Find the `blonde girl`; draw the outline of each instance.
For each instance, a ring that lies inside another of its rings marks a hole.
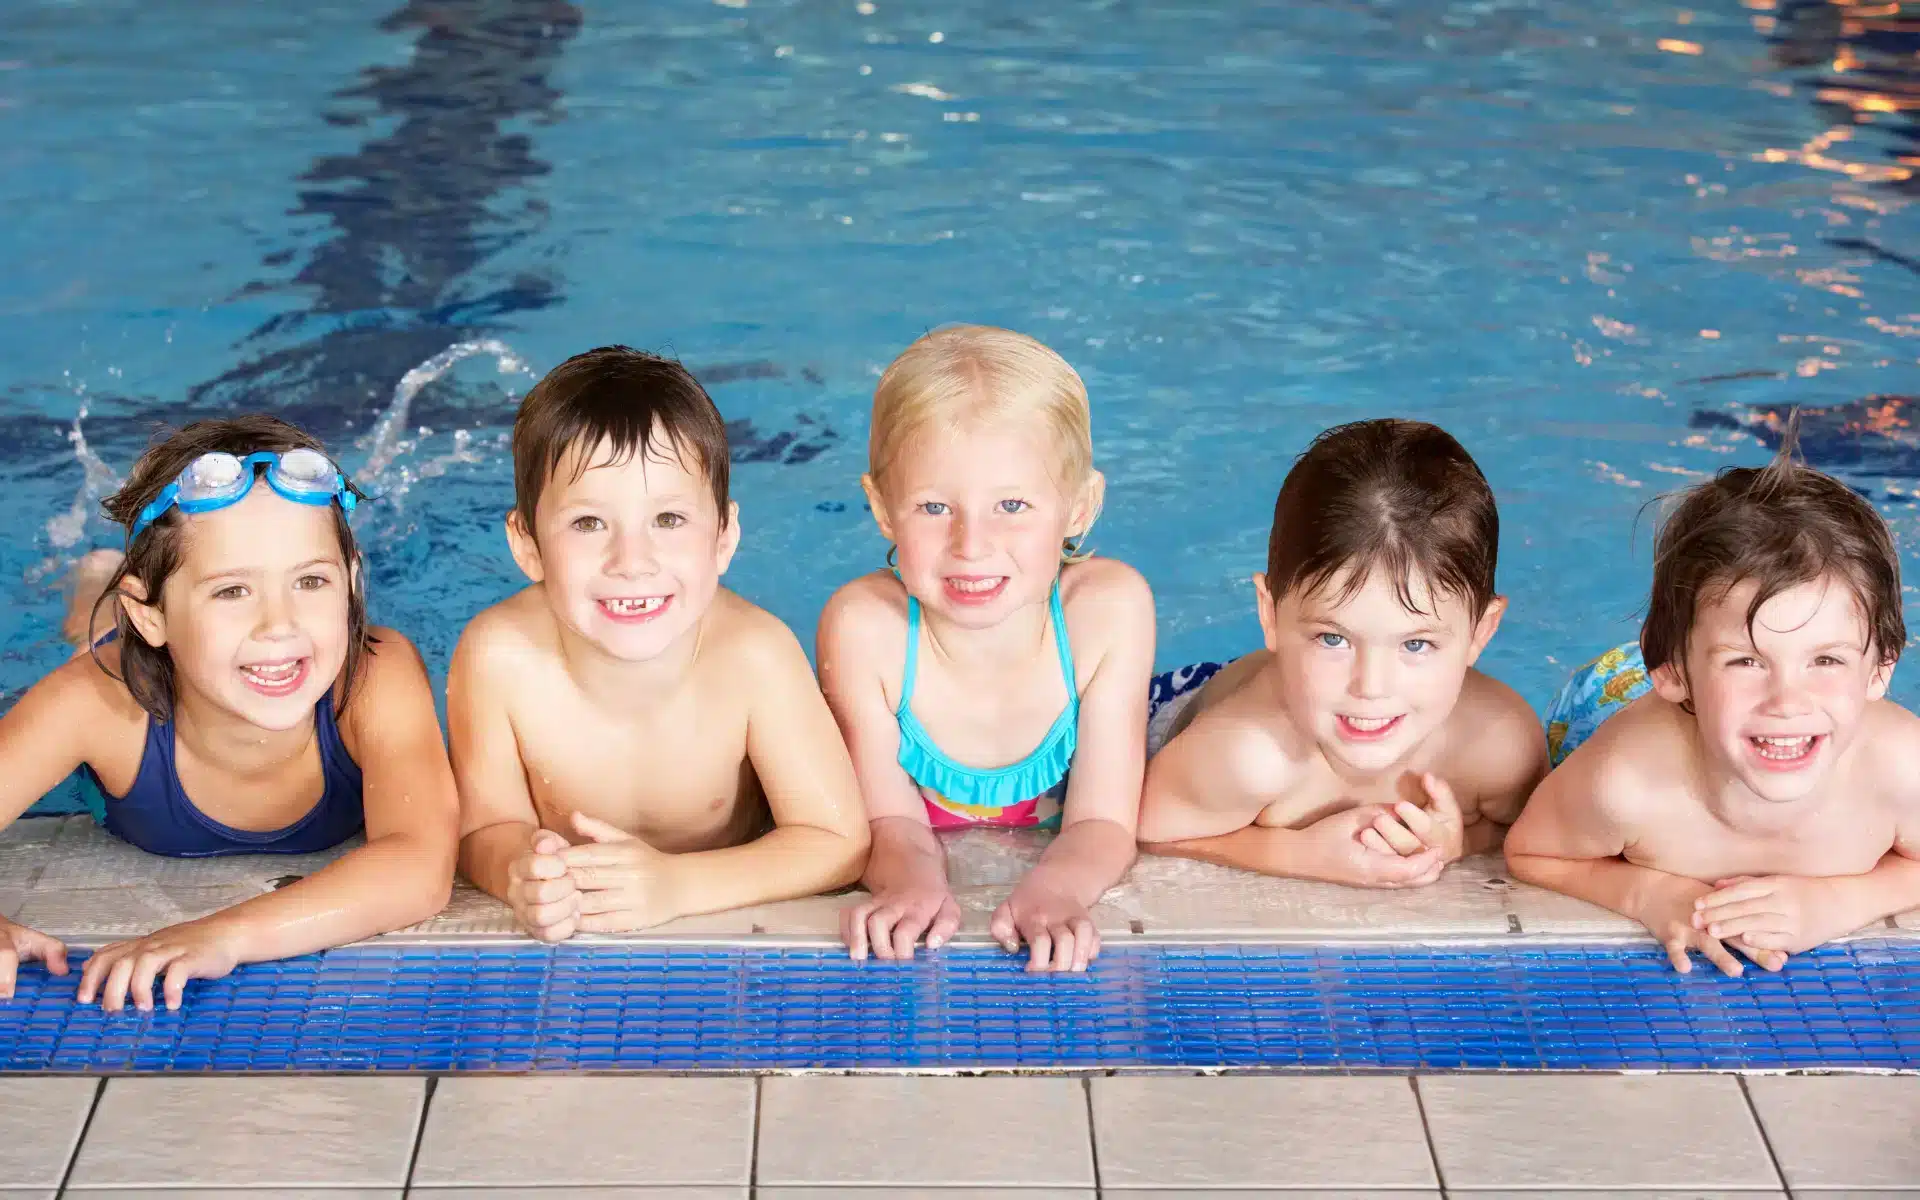
[[[865,490],[894,567],[850,581],[831,599],[820,620],[817,656],[824,690],[852,753],[873,834],[864,901],[843,913],[842,932],[853,958],[910,959],[917,940],[938,948],[961,924],[938,832],[977,826],[1058,829],[1040,862],[990,918],[989,933],[1010,952],[1029,945],[1031,970],[1083,970],[1100,948],[1088,909],[1133,862],[1154,641],[1154,605],[1145,579],[1124,564],[1084,553],[1084,541],[1101,507],[1105,480],[1092,464],[1089,410],[1084,382],[1060,356],[1033,339],[1004,329],[956,325],[923,336],[891,364],[876,387]]]

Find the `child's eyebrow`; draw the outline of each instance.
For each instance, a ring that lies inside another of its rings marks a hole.
[[[207,573],[195,576],[195,584],[202,584],[224,579],[243,579],[250,578],[260,573],[259,568],[241,567]]]

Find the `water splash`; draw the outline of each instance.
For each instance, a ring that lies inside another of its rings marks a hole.
[[[89,519],[98,514],[100,500],[121,486],[121,477],[93,451],[85,436],[83,423],[88,413],[88,405],[83,397],[67,437],[75,456],[83,471],[83,479],[68,510],[49,519],[45,527],[50,544],[58,550],[69,550],[80,543],[86,532]]]
[[[359,472],[367,483],[385,494],[396,489],[385,486],[388,469],[401,457],[413,449],[414,443],[407,438],[407,423],[413,400],[425,387],[441,378],[458,363],[468,358],[483,355],[493,356],[500,374],[534,376],[530,366],[507,344],[497,339],[488,338],[454,343],[407,371],[396,385],[389,406],[360,444],[370,451]],[[411,481],[403,478],[394,482],[404,485]]]

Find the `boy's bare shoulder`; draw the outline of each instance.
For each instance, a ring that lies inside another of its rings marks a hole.
[[[1612,821],[1625,828],[1640,828],[1661,814],[1671,815],[1676,796],[1689,790],[1687,781],[1696,778],[1692,760],[1697,752],[1691,715],[1650,693],[1630,703],[1619,713],[1605,720],[1590,738],[1550,774],[1548,781],[1599,806]]]
[[[1463,778],[1497,790],[1510,786],[1530,775],[1537,778],[1546,761],[1544,726],[1532,708],[1514,688],[1477,670],[1468,671],[1457,703],[1448,719],[1456,734],[1448,739],[1450,750],[1440,772],[1448,778]]]
[[[1859,736],[1864,741],[1874,785],[1902,811],[1920,817],[1920,717],[1895,702],[1883,699],[1869,706],[1866,723]]]
[[[1188,757],[1197,755],[1218,770],[1217,778],[1249,794],[1272,796],[1286,792],[1309,757],[1311,743],[1275,705],[1261,668],[1267,652],[1259,651],[1235,661],[1208,682],[1195,704],[1203,706],[1169,743],[1168,750],[1180,744]]]
[[[560,650],[553,613],[535,587],[529,587],[481,611],[468,622],[459,639],[452,658],[460,671],[482,675],[520,669],[535,655],[550,661]]]
[[[703,662],[734,668],[750,668],[761,670],[790,666],[797,660],[804,665],[805,655],[796,635],[778,616],[723,587],[718,592],[704,619],[706,624],[701,641],[701,658]]]

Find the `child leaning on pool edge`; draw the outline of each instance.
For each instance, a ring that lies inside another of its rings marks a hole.
[[[1171,724],[1171,740],[1151,761],[1142,802],[1141,837],[1153,853],[1190,857],[1270,874],[1373,887],[1421,887],[1463,854],[1493,847],[1547,767],[1544,742],[1533,711],[1514,691],[1472,668],[1498,627],[1507,602],[1494,591],[1499,522],[1492,490],[1457,440],[1431,424],[1383,418],[1340,426],[1321,433],[1290,470],[1276,499],[1266,573],[1253,578],[1265,646],[1222,669],[1192,699],[1176,698],[1155,720]]]
[[[1676,970],[1687,972],[1692,948],[1729,976],[1743,972],[1735,951],[1771,971],[1795,954],[1920,904],[1920,719],[1884,697],[1905,639],[1898,557],[1890,532],[1872,505],[1839,481],[1794,460],[1792,425],[1776,459],[1765,468],[1734,468],[1684,493],[1659,532],[1650,601],[1639,644],[1611,652],[1576,673],[1550,715],[1556,752],[1568,756],[1539,787],[1506,844],[1514,877],[1605,906],[1640,922],[1663,944]]]
[[[450,894],[456,838],[456,798],[424,663],[403,635],[367,625],[362,566],[346,514],[359,497],[311,436],[271,416],[198,421],[155,441],[104,507],[128,532],[125,558],[75,598],[77,611],[112,613],[112,629],[89,645],[87,620],[68,622],[88,648],[29,690],[0,721],[0,822],[9,821],[76,768],[99,801],[106,830],[148,852],[176,857],[321,851],[364,829],[367,841],[304,879],[220,911],[95,951],[82,974],[79,1001],[152,1008],[157,987],[169,1009],[179,1007],[187,980],[222,977],[239,964],[310,953],[413,924],[438,913]],[[17,956],[42,959],[64,974],[65,949],[51,938],[0,919],[0,996],[11,995]]]
[[[477,887],[508,902],[522,927],[541,940],[644,928],[680,917],[818,893],[857,879],[868,846],[850,761],[797,638],[772,615],[719,585],[741,537],[738,508],[729,497],[729,455],[724,421],[699,383],[677,362],[613,345],[577,355],[554,369],[525,397],[512,432],[516,503],[506,520],[508,542],[530,585],[475,617],[460,638],[449,671],[449,727],[462,808],[461,866]]]
[[[875,393],[865,489],[881,534],[893,544],[898,568],[873,572],[841,587],[821,615],[818,636],[819,678],[852,753],[874,840],[865,880],[871,897],[845,911],[842,932],[853,958],[910,959],[917,940],[938,947],[960,926],[940,833],[976,826],[1058,828],[1058,835],[989,921],[989,932],[1010,952],[1027,943],[1030,970],[1083,970],[1100,947],[1088,910],[1133,862],[1154,637],[1153,601],[1144,579],[1129,566],[1080,551],[1100,508],[1105,483],[1092,464],[1089,406],[1083,380],[1058,354],[1025,335],[991,327],[954,325],[916,340],[883,374]]]

